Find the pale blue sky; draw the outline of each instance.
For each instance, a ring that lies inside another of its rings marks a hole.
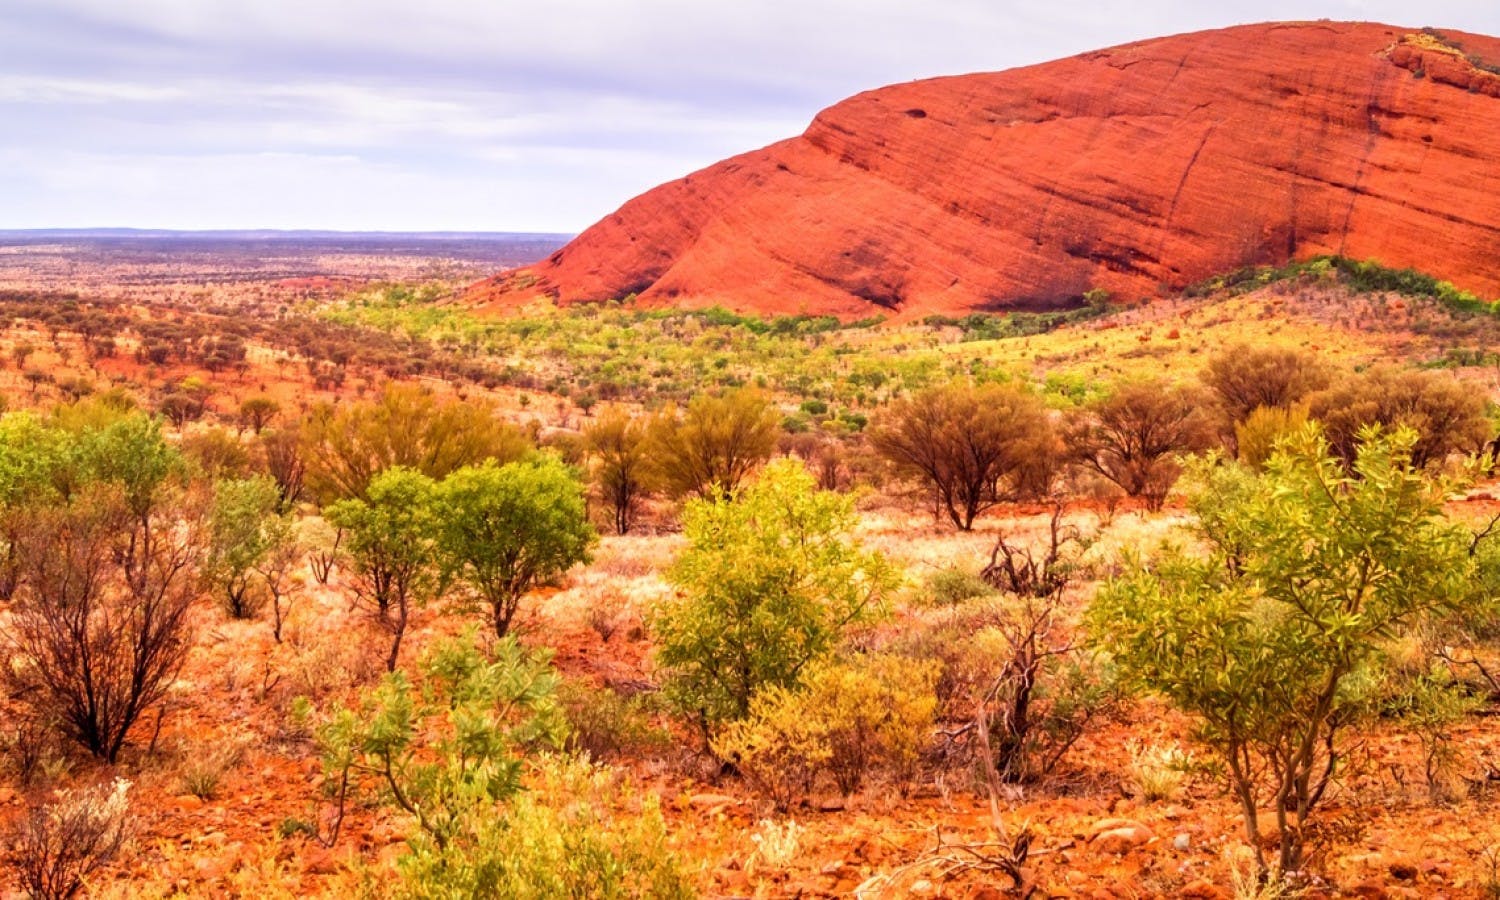
[[[0,0],[0,228],[85,227],[580,230],[643,190],[723,158],[800,132],[818,110],[856,91],[914,78],[1010,68],[1145,37],[1269,19],[1330,17],[1500,34],[1500,4],[1490,0],[1434,0],[1421,4],[1368,0],[1222,0],[1073,0],[1063,3],[968,0],[773,0],[721,3],[714,0],[347,0]]]

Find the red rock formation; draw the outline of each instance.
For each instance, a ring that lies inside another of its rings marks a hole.
[[[819,114],[804,135],[725,161],[639,196],[531,269],[480,283],[471,294],[477,301],[510,304],[545,293],[567,303],[635,295],[654,304],[721,305],[764,313],[900,314],[1050,308],[1073,304],[1092,287],[1129,300],[1169,291],[1239,266],[1331,252],[1421,269],[1488,296],[1500,295],[1500,40],[1454,32],[1439,35],[1380,25],[1317,22],[1249,26],[1149,40],[1024,69],[904,83],[857,95]]]

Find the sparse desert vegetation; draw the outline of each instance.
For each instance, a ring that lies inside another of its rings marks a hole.
[[[1237,274],[1188,297],[1060,315],[881,323],[596,305],[489,318],[455,300],[466,273],[364,259],[361,279],[312,295],[281,277],[236,270],[214,302],[138,285],[115,292],[109,265],[61,296],[47,279],[0,297],[0,647],[5,661],[0,789],[9,889],[33,896],[1083,896],[1494,895],[1500,772],[1500,508],[1490,488],[1500,320],[1411,276],[1330,263]]]

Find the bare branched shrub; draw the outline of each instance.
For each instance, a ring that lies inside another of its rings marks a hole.
[[[1054,504],[1048,527],[1048,542],[1039,555],[1032,548],[1002,534],[998,535],[989,562],[979,575],[983,581],[1003,591],[1030,597],[1046,597],[1060,594],[1072,578],[1075,566],[1074,554],[1069,548],[1084,549],[1088,545],[1086,539],[1076,526],[1062,522],[1064,507],[1060,502]]]
[[[54,802],[34,807],[16,824],[13,839],[15,866],[22,888],[35,900],[66,900],[79,894],[90,875],[109,863],[119,854],[130,837],[129,782],[119,778],[112,784],[102,784],[85,790],[62,792]]]
[[[94,491],[68,507],[34,511],[27,533],[21,584],[5,636],[14,661],[8,673],[18,693],[39,718],[56,719],[64,733],[98,757],[114,762],[132,727],[145,711],[160,703],[184,662],[190,643],[188,611],[194,594],[198,548],[190,529],[160,530],[150,542],[135,541],[133,556],[122,549],[122,533],[129,535],[130,513],[107,491]],[[136,571],[128,578],[121,559],[135,559]]]

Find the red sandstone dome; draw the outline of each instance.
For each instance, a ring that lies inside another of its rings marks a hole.
[[[1127,300],[1157,295],[1241,266],[1332,253],[1424,270],[1489,297],[1500,291],[1500,38],[1369,24],[1310,22],[1255,25],[1148,40],[1023,69],[903,83],[857,95],[820,113],[803,135],[729,159],[634,198],[545,261],[475,285],[470,298],[502,307],[545,294],[565,303],[635,295],[653,305],[721,305],[752,312],[901,316],[1070,306],[1095,287]]]

